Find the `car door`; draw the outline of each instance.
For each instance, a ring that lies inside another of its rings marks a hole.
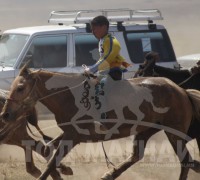
[[[68,55],[68,42],[68,36],[64,34],[65,35],[61,34],[62,35],[43,35],[34,37],[29,45],[29,47],[22,62],[20,66],[21,68],[28,60],[29,62],[29,68],[40,69],[45,69],[50,71],[59,72],[66,72]]]
[[[83,70],[82,65],[84,64],[88,66],[90,66],[94,64],[99,60],[98,41],[94,36],[92,33],[78,33],[73,35],[74,53],[74,65],[73,72],[83,72]]]

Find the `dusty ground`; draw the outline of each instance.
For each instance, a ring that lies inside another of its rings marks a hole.
[[[117,180],[133,180],[131,179],[140,180],[152,180],[161,180],[178,179],[180,169],[178,161],[174,153],[163,132],[159,132],[158,134],[152,137],[147,146],[145,153],[145,157],[138,163],[134,165],[120,176]],[[63,175],[63,178],[67,180],[92,180],[99,179],[108,169],[106,165],[102,148],[100,143],[89,143],[78,145],[67,157],[63,159],[63,163],[69,166],[73,169],[74,175],[72,176],[67,176]],[[0,180],[35,179],[31,176],[25,171],[24,152],[19,148],[15,146],[1,145],[0,148]],[[131,144],[132,138],[128,138],[115,141],[106,142],[105,147],[107,154],[112,162],[116,164],[120,162],[127,157],[131,150],[132,142]],[[47,127],[47,125],[52,128],[45,129],[45,133],[54,136],[58,135],[61,131],[55,127],[55,121],[40,121],[40,127]],[[198,160],[200,159],[198,154],[196,142],[193,141],[188,144],[188,148],[194,158]],[[46,166],[46,161],[38,155],[34,154],[35,163],[38,168],[43,171]],[[200,179],[200,174],[195,173],[194,171],[190,170],[189,173],[189,180],[195,180]]]
[[[142,179],[149,180],[172,180],[178,179],[179,172],[179,168],[169,167],[164,168],[164,167],[157,168],[153,167],[151,167],[145,168],[139,163],[129,169],[116,180],[133,180],[131,179],[140,180],[144,180]],[[62,176],[64,180],[94,180],[98,179],[100,180],[100,178],[107,170],[105,163],[94,163],[90,162],[92,163],[84,163],[73,165],[71,166],[74,172],[74,176]],[[30,180],[34,179],[34,178],[25,172],[25,168],[24,163],[18,162],[12,162],[11,161],[4,163],[0,163],[0,169],[1,173],[0,178],[2,180],[17,180],[26,179]],[[189,175],[189,180],[196,180],[200,178],[200,175],[197,174],[190,170]],[[42,171],[45,167],[45,164],[37,163],[37,165]],[[48,178],[49,180],[52,178]]]

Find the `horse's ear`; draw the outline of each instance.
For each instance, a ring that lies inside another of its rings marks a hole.
[[[19,73],[19,75],[26,77],[27,77],[31,74],[31,70],[28,68],[29,62],[28,62],[25,64],[24,65],[21,69]]]

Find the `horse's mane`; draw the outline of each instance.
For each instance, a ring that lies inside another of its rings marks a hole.
[[[81,76],[83,74],[79,73],[71,73],[59,72],[55,72],[42,69],[38,70],[33,70],[32,73],[35,74],[44,74],[48,76],[55,76],[53,75],[59,76],[63,76],[72,77],[73,75],[73,77],[77,76]]]

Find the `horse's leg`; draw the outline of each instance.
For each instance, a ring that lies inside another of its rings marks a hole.
[[[48,161],[49,161],[53,154],[52,148],[51,150],[50,148],[47,155],[47,153],[43,153],[45,152],[44,150],[46,147],[45,143],[44,145],[43,142],[39,141],[35,141],[33,148],[33,150],[39,154],[43,157]],[[63,165],[65,164],[60,163],[60,165],[56,167],[60,168],[60,169],[62,173],[62,174],[69,175],[73,175],[73,172],[71,168],[67,166]],[[60,178],[59,172],[58,172],[55,170],[50,173],[52,174],[50,174],[53,179],[57,179],[58,175]],[[41,147],[41,150],[37,149],[37,147]],[[54,145],[55,150],[57,147],[57,146],[55,147]]]
[[[49,151],[49,154],[44,154],[45,143],[44,145],[43,142],[39,141],[37,141],[30,136],[29,135],[26,130],[26,127],[22,127],[21,125],[21,128],[17,131],[21,131],[14,134],[18,135],[18,136],[13,142],[13,139],[12,138],[13,143],[12,142],[9,144],[15,144],[23,148],[25,152],[25,156],[26,168],[27,172],[31,174],[31,175],[35,177],[39,177],[41,173],[40,170],[35,167],[34,162],[32,155],[32,150],[39,154],[43,157],[48,161],[52,155],[53,153],[53,151]],[[66,175],[72,175],[73,173],[70,167],[65,166],[64,164],[60,164],[59,168],[60,168],[62,173]],[[60,174],[55,168],[55,170],[51,172],[51,177],[54,179],[60,178]],[[23,142],[22,140],[23,138]]]
[[[177,136],[167,132],[165,132],[172,146],[180,161],[181,165],[181,173],[179,179],[182,180],[186,180],[188,175],[189,170],[190,168],[198,172],[200,167],[198,162],[197,161],[193,161],[191,156],[186,146],[186,141],[183,139]]]
[[[41,171],[35,166],[32,154],[32,148],[27,147],[23,142],[23,140],[27,140],[27,142],[31,142],[36,141],[31,137],[30,137],[26,130],[26,121],[23,121],[23,122],[19,127],[14,130],[12,135],[8,140],[6,143],[6,144],[15,145],[20,147],[24,150],[25,154],[26,172],[35,177],[39,177],[39,176],[41,173]]]
[[[47,143],[47,144],[42,146],[45,148],[43,148],[41,156],[42,155],[43,157],[48,156],[49,156],[49,153],[51,153],[51,147],[54,147],[54,149],[58,149],[57,148],[59,144],[59,142],[63,137],[63,133],[61,134]],[[62,174],[69,175],[73,175],[73,172],[71,168],[67,166],[63,165],[65,164],[60,163],[60,165],[56,167],[59,168],[60,168]]]
[[[133,149],[133,153],[122,163],[116,167],[112,170],[104,174],[104,176],[100,179],[107,180],[112,180],[118,177],[119,176],[126,170],[131,166],[143,158],[144,154],[145,147],[149,138],[154,134],[161,130],[158,129],[151,128],[147,130],[136,135],[134,141]],[[140,146],[141,140],[143,144],[141,145],[143,145],[142,149]]]
[[[38,116],[36,110],[36,108],[34,108],[30,109],[30,110],[26,112],[26,118],[29,123],[35,127],[42,136],[45,142],[47,142],[51,140],[52,140],[52,138],[44,134],[38,125]]]
[[[44,134],[38,125],[39,124],[35,125],[35,127],[42,136],[45,142],[48,142],[52,140],[52,138]]]
[[[61,134],[56,137],[57,138],[51,139],[48,143],[47,142],[44,150],[44,154],[49,154],[49,151],[53,145],[56,149],[58,147],[59,143],[59,142],[63,137],[63,133],[61,133]]]
[[[47,158],[46,158],[42,152],[44,151],[37,149],[37,148],[39,145],[42,149],[45,145],[40,141],[36,141],[30,137],[30,139],[28,139],[24,140],[20,146],[24,149],[25,153],[26,170],[28,173],[35,177],[39,177],[41,175],[41,171],[34,165],[34,161],[32,155],[32,150],[33,150],[44,157],[47,161],[49,159]],[[55,170],[51,172],[51,177],[54,179],[58,179],[59,176],[60,178],[60,174],[55,168]],[[30,142],[31,140],[31,146],[25,143],[25,141]],[[40,151],[37,151],[38,150]]]
[[[71,150],[77,143],[69,143],[72,141],[69,139],[73,139],[67,134],[64,134],[62,140],[60,140],[59,145],[54,154],[51,158],[48,163],[48,165],[44,172],[43,172],[39,178],[39,180],[46,180],[49,175],[57,166],[59,167],[60,162],[66,154],[70,152]],[[60,179],[62,179],[61,176]]]
[[[34,108],[27,112],[27,121],[35,127],[42,136],[45,142],[49,142],[48,143],[46,146],[40,141],[35,141],[35,145],[33,148],[33,150],[40,154],[42,156],[48,161],[50,159],[45,157],[49,157],[49,155],[51,152],[51,147],[49,146],[54,146],[52,147],[57,148],[59,143],[59,141],[62,137],[62,133],[57,139],[52,139],[52,138],[44,134],[38,125],[38,120],[37,113],[35,108]],[[34,174],[37,174],[35,177],[38,177],[41,173],[41,171],[39,175],[38,174],[39,173],[35,173],[36,171],[34,165],[33,160],[32,158],[31,162],[27,162],[26,160],[27,172],[28,172],[34,176]],[[71,168],[66,166],[65,165],[61,163],[59,167],[57,168],[60,168],[62,174],[69,175],[73,175],[73,172]],[[41,143],[42,145],[42,151],[37,152],[36,146]],[[51,174],[52,178],[57,176],[58,173],[55,170],[55,172]],[[27,136],[29,137],[28,134]],[[48,147],[50,148],[47,148]]]
[[[27,173],[31,174],[32,176],[36,178],[40,176],[41,172],[35,165],[34,162],[32,154],[32,150],[23,146],[21,147],[23,148],[25,153],[25,157],[26,169]],[[28,158],[27,156],[28,154]]]
[[[200,123],[198,119],[193,119],[193,121],[192,121],[188,130],[187,135],[193,139],[195,138],[197,143],[199,154],[200,156],[200,132],[199,134],[200,130]]]

